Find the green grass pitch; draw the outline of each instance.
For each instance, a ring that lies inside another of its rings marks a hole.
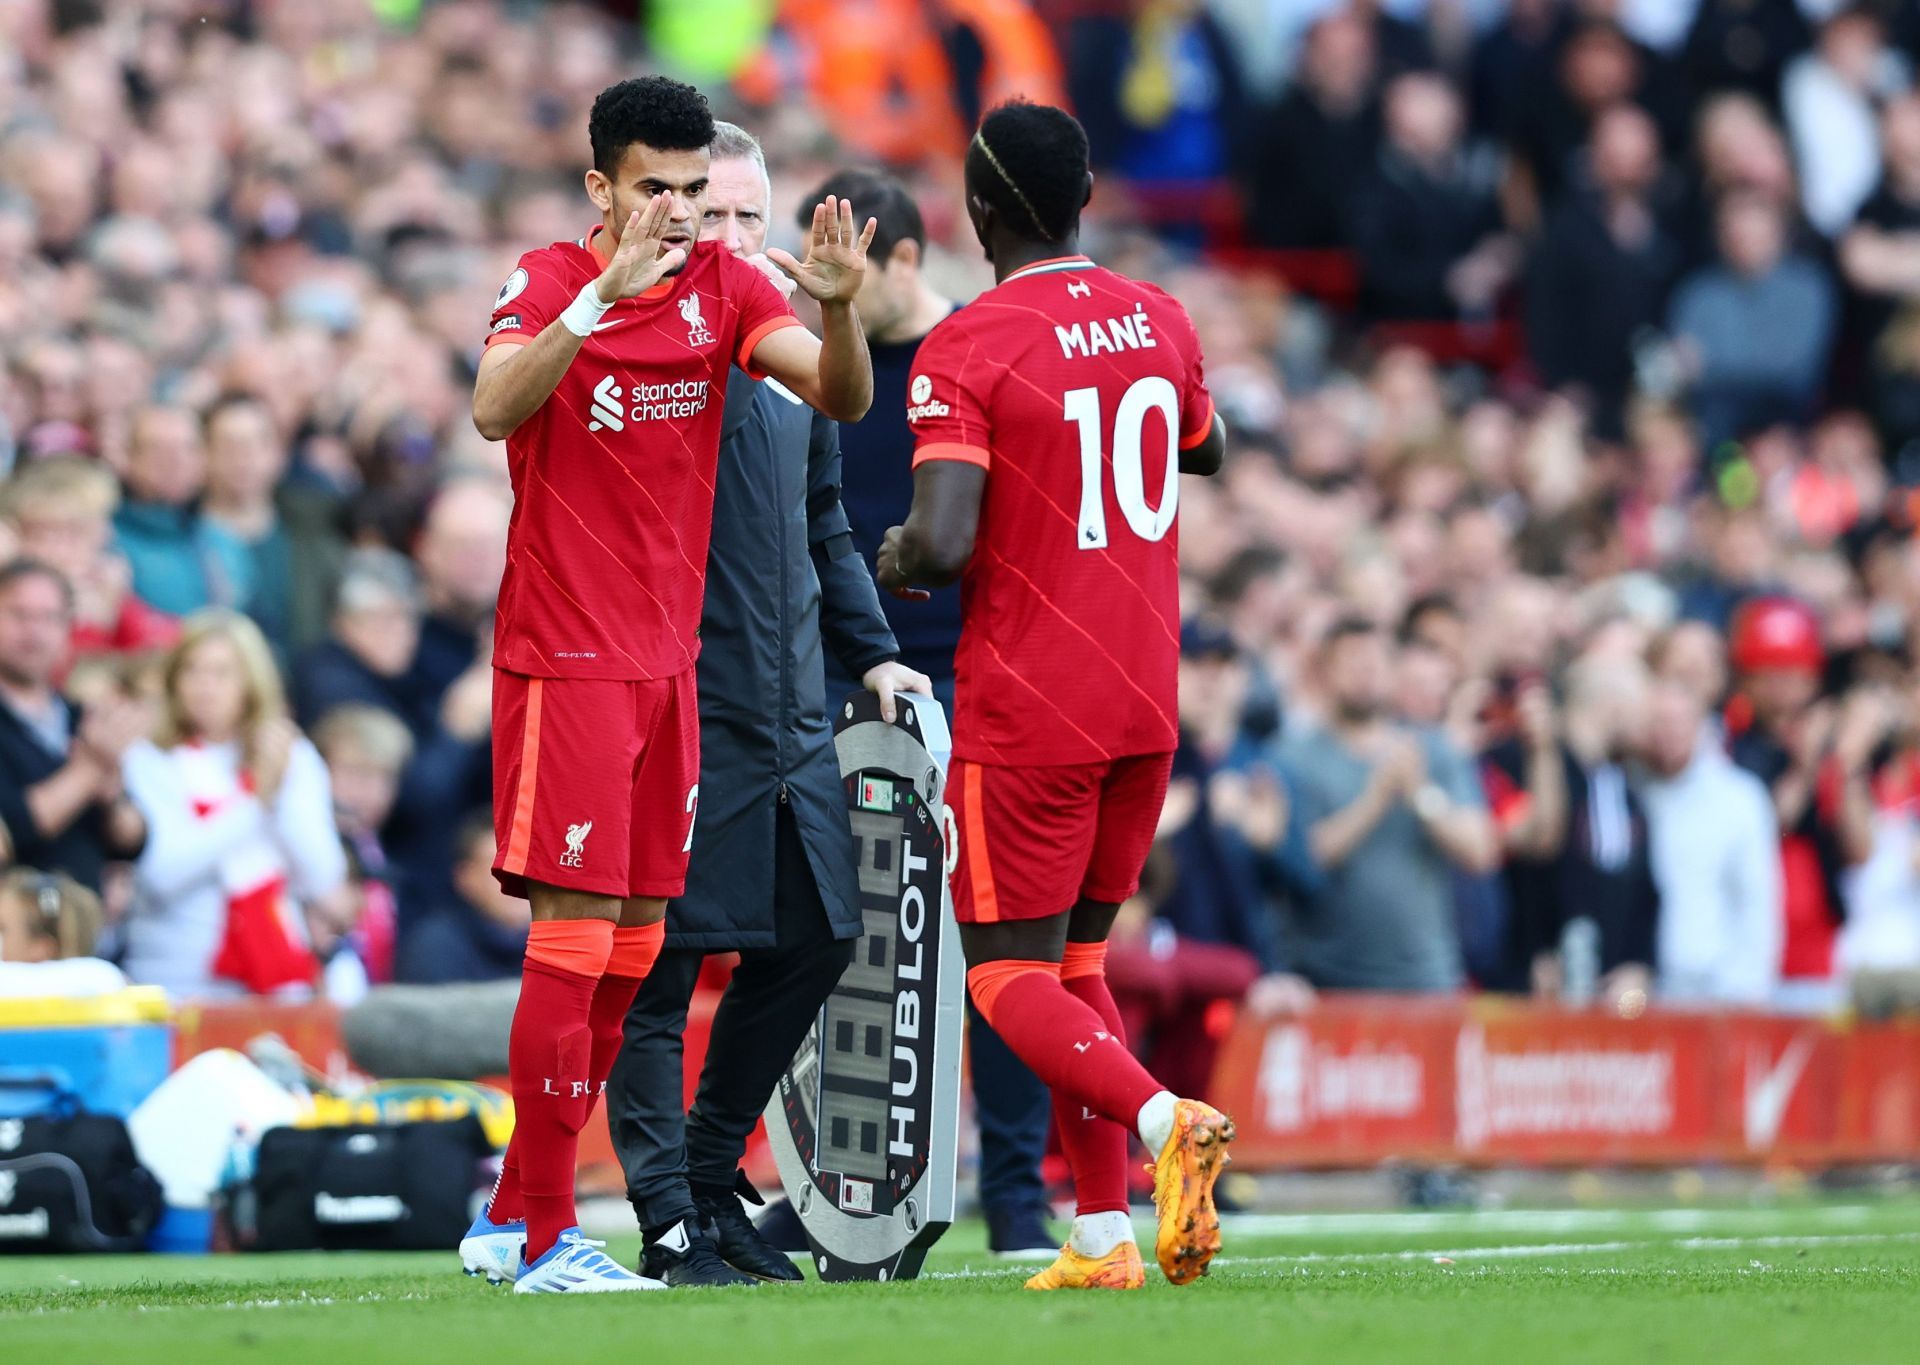
[[[71,1365],[207,1365],[228,1360],[349,1365],[710,1360],[780,1365],[1048,1361],[1087,1365],[1187,1361],[1519,1365],[1541,1362],[1789,1362],[1793,1365],[1860,1365],[1920,1361],[1920,1202],[1862,1200],[1761,1209],[1385,1214],[1231,1219],[1226,1252],[1205,1281],[1175,1290],[1153,1273],[1145,1293],[1026,1295],[1021,1274],[985,1256],[977,1224],[951,1229],[919,1282],[667,1293],[578,1300],[530,1299],[461,1276],[447,1255],[340,1254],[180,1258],[0,1258],[0,1360]],[[618,1239],[611,1250],[630,1259],[636,1246]]]

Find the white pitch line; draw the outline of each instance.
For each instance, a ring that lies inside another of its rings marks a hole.
[[[1533,1210],[1496,1210],[1306,1214],[1229,1214],[1222,1221],[1229,1233],[1258,1236],[1405,1235],[1429,1232],[1460,1232],[1566,1234],[1615,1231],[1696,1232],[1711,1228],[1772,1224],[1780,1218],[1782,1210],[1762,1208],[1673,1208],[1640,1210],[1600,1209]],[[1818,1206],[1793,1212],[1794,1216],[1816,1224],[1853,1227],[1868,1220],[1874,1210],[1865,1205]]]
[[[1586,1243],[1562,1242],[1455,1248],[1426,1248],[1357,1253],[1308,1253],[1217,1258],[1213,1264],[1223,1267],[1297,1266],[1410,1263],[1445,1258],[1456,1260],[1532,1259],[1675,1248],[1690,1251],[1769,1249],[1877,1244],[1920,1241],[1920,1232],[1891,1233],[1736,1237],[1695,1237],[1671,1241],[1649,1240],[1592,1242]],[[990,1279],[1029,1275],[1029,1271],[1018,1268],[968,1268],[957,1271],[935,1272],[922,1277],[930,1279]]]

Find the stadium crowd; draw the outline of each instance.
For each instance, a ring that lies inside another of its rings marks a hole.
[[[1068,94],[1088,126],[1101,179],[1087,226],[1095,258],[1168,287],[1194,316],[1232,444],[1223,475],[1181,487],[1183,744],[1149,872],[1108,963],[1135,1032],[1212,1000],[1305,1010],[1319,989],[1525,991],[1636,1011],[1650,1001],[1886,1010],[1920,999],[1920,675],[1910,648],[1920,591],[1920,125],[1920,19],[1898,0],[1571,0],[1036,3],[868,4],[944,99],[905,175],[927,219],[926,280],[962,300],[991,282],[959,209],[955,130],[1010,86]],[[4,958],[113,956],[129,976],[183,995],[321,989],[345,1001],[372,983],[514,976],[528,912],[488,875],[489,624],[510,515],[502,449],[475,432],[467,405],[490,300],[526,245],[578,236],[592,215],[577,186],[592,95],[683,39],[608,6],[31,0],[0,9],[0,540],[0,814],[8,863],[64,878],[7,885]],[[747,43],[703,83],[768,145],[779,241],[804,193],[841,166],[900,154],[899,132],[818,77],[836,59],[817,5],[788,4],[772,41]],[[1205,1055],[1155,1059],[1177,1091],[1205,1064]]]

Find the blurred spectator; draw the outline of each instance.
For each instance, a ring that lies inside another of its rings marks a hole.
[[[1560,197],[1577,175],[1580,149],[1590,143],[1598,120],[1606,111],[1632,105],[1663,121],[1667,112],[1658,58],[1610,21],[1591,19],[1576,25],[1550,60],[1551,81],[1544,72],[1533,103],[1524,111],[1515,136],[1541,199],[1549,203]]]
[[[1482,763],[1482,778],[1502,857],[1502,915],[1494,942],[1477,941],[1476,979],[1486,988],[1520,993],[1531,989],[1531,963],[1527,949],[1516,941],[1522,927],[1515,920],[1516,904],[1530,914],[1536,910],[1535,870],[1559,858],[1567,836],[1568,783],[1552,696],[1545,680],[1535,677],[1510,681],[1496,703],[1510,718],[1509,734],[1500,740]]]
[[[64,578],[38,561],[16,559],[0,566],[0,834],[6,861],[68,875],[89,891],[99,893],[106,862],[138,854],[148,834],[140,813],[123,795],[120,775],[121,755],[144,731],[146,720],[138,705],[112,698],[85,714],[55,691],[52,681],[69,656],[74,598]]]
[[[21,553],[58,570],[72,589],[75,615],[71,640],[72,657],[134,653],[168,646],[179,636],[178,620],[149,606],[132,593],[128,562],[113,547],[113,518],[121,497],[113,475],[97,462],[67,455],[40,459],[20,470],[0,491],[0,514],[15,527]]]
[[[1863,769],[1872,741],[1864,736],[1863,714],[1856,708],[1844,754],[1836,743],[1836,712],[1819,695],[1825,658],[1817,620],[1809,609],[1787,598],[1758,598],[1742,608],[1732,624],[1730,654],[1738,686],[1728,711],[1729,750],[1735,763],[1761,780],[1770,790],[1779,831],[1785,929],[1778,1003],[1801,1008],[1822,1008],[1833,1002],[1834,944],[1846,907],[1838,889],[1842,874],[1871,853],[1871,805]]]
[[[1708,562],[1680,586],[1682,615],[1702,621],[1717,633],[1727,630],[1735,611],[1749,599],[1778,589],[1779,550],[1764,508],[1757,506],[1732,508],[1710,506],[1700,519]]]
[[[429,523],[422,550],[435,566],[442,617],[435,659],[424,666],[417,655],[423,638],[421,589],[410,561],[389,549],[359,549],[347,555],[337,596],[331,636],[302,655],[295,670],[296,716],[310,726],[340,705],[356,704],[379,708],[403,721],[414,745],[382,840],[410,896],[432,901],[450,893],[456,829],[447,814],[490,799],[491,656],[476,651],[477,624],[462,638],[455,622],[485,615],[474,599],[497,591],[499,562],[492,557],[498,498],[468,486]],[[443,683],[445,671],[460,660],[463,638],[468,651],[462,670]],[[472,513],[473,523],[454,525],[451,513]],[[482,576],[462,583],[461,574],[470,571]]]
[[[1782,89],[1784,113],[1801,173],[1805,216],[1823,233],[1830,236],[1846,228],[1881,177],[1876,112],[1885,102],[1904,93],[1912,76],[1906,58],[1887,46],[1880,20],[1865,8],[1841,8],[1820,27],[1816,49],[1795,59],[1786,71]]]
[[[135,868],[135,896],[127,924],[125,966],[134,981],[164,986],[176,998],[238,993],[303,994],[312,989],[318,970],[315,950],[328,951],[340,926],[330,918],[329,900],[341,892],[346,871],[324,764],[314,747],[287,718],[278,675],[265,639],[250,621],[229,611],[194,615],[165,663],[162,717],[154,740],[130,747],[124,763],[128,792],[148,820],[150,836]]]
[[[1281,248],[1332,248],[1347,245],[1355,167],[1374,163],[1381,135],[1374,48],[1369,28],[1351,12],[1336,10],[1319,20],[1308,34],[1296,76],[1265,124],[1254,151],[1248,223],[1260,244]]]
[[[1650,663],[1655,677],[1661,682],[1676,685],[1686,692],[1702,712],[1702,729],[1718,743],[1721,734],[1717,712],[1727,696],[1728,674],[1725,644],[1719,632],[1703,622],[1695,620],[1678,622],[1659,638],[1650,652]]]
[[[1486,157],[1463,143],[1463,116],[1459,98],[1440,76],[1414,73],[1398,78],[1386,89],[1384,109],[1385,139],[1372,175],[1354,192],[1351,237],[1360,257],[1362,306],[1371,317],[1382,319],[1439,319],[1488,315],[1516,272],[1519,248],[1503,230],[1495,186],[1495,168]]]
[[[1282,765],[1326,884],[1318,897],[1288,921],[1300,971],[1318,987],[1443,992],[1461,985],[1462,968],[1453,915],[1451,869],[1492,867],[1496,851],[1478,780],[1466,759],[1437,733],[1414,735],[1392,723],[1386,713],[1393,661],[1386,637],[1372,622],[1350,617],[1335,623],[1319,649],[1317,665],[1328,708],[1325,728],[1290,734],[1281,751]]]
[[[1171,873],[1157,898],[1157,918],[1188,942],[1232,945],[1246,951],[1263,971],[1277,971],[1286,957],[1276,922],[1276,901],[1309,902],[1320,891],[1320,877],[1307,846],[1306,831],[1293,810],[1282,773],[1242,731],[1241,720],[1249,673],[1229,634],[1200,617],[1183,624],[1179,682],[1181,736],[1159,835],[1171,855]]]
[[[1920,96],[1908,95],[1888,104],[1880,121],[1883,175],[1852,226],[1839,241],[1837,259],[1846,282],[1857,295],[1859,337],[1866,348],[1873,401],[1881,432],[1893,464],[1910,480],[1920,465],[1920,351],[1914,344],[1916,319],[1920,319]]]
[[[1806,49],[1811,34],[1796,0],[1699,0],[1685,45],[1685,64],[1694,89],[1703,91],[1737,89],[1771,103],[1779,90],[1783,71],[1792,54]]]
[[[1118,93],[1127,133],[1118,167],[1132,180],[1142,183],[1164,182],[1184,187],[1217,179],[1228,169],[1229,140],[1244,122],[1238,66],[1222,28],[1201,0],[1158,0],[1140,7]],[[975,123],[981,110],[972,110],[966,120]]]
[[[199,424],[192,411],[176,406],[151,406],[139,412],[133,422],[124,475],[126,495],[113,519],[118,542],[131,567],[133,592],[151,607],[177,617],[212,606],[244,608],[250,572],[246,548],[225,529],[207,520],[198,506],[206,481],[206,461]]]
[[[1805,419],[1822,385],[1835,326],[1836,300],[1827,272],[1815,261],[1789,253],[1786,220],[1777,204],[1756,193],[1737,193],[1723,201],[1717,219],[1720,261],[1685,278],[1675,295],[1669,328],[1682,349],[1682,364],[1692,380],[1690,402],[1709,449],[1777,422]]]
[[[1598,934],[1596,961],[1575,966],[1595,970],[1602,997],[1617,1004],[1637,994],[1642,1005],[1650,989],[1659,902],[1651,868],[1647,818],[1622,765],[1639,745],[1648,683],[1638,659],[1589,655],[1568,670],[1564,708],[1558,724],[1559,783],[1546,779],[1546,737],[1553,728],[1536,693],[1526,737],[1494,747],[1486,761],[1500,776],[1494,781],[1496,809],[1507,808],[1508,879],[1513,916],[1504,984],[1558,998],[1569,983],[1563,951],[1573,925]]]
[[[1557,389],[1572,390],[1592,405],[1601,434],[1616,438],[1624,433],[1624,411],[1634,383],[1634,347],[1664,319],[1668,292],[1680,272],[1683,249],[1661,220],[1656,194],[1662,174],[1658,134],[1652,119],[1636,107],[1620,105],[1598,117],[1589,146],[1587,177],[1551,212],[1535,252],[1528,284],[1528,342],[1542,381]]]
[[[1836,947],[1836,963],[1847,979],[1850,1003],[1867,1020],[1920,1012],[1920,708],[1920,675],[1910,674],[1899,706],[1897,728],[1877,762],[1873,782],[1874,813],[1870,851],[1863,862],[1843,875],[1842,890],[1846,906],[1846,923]]]
[[[303,653],[294,670],[295,714],[302,724],[311,726],[337,705],[355,702],[381,707],[401,718],[417,738],[433,728],[432,702],[410,674],[420,637],[421,597],[414,567],[404,556],[386,549],[362,549],[351,552],[344,563],[328,638]]]
[[[512,979],[519,974],[531,915],[527,900],[504,893],[492,871],[495,849],[491,815],[474,815],[461,824],[455,846],[458,851],[453,877],[454,895],[408,923],[399,946],[398,980],[419,984]]]
[[[1731,194],[1750,193],[1766,199],[1790,217],[1798,211],[1797,175],[1785,136],[1764,103],[1747,95],[1725,93],[1708,97],[1700,107],[1695,127],[1695,150],[1699,173],[1692,181],[1685,233],[1690,261],[1698,265],[1710,259],[1716,252],[1716,212]]]
[[[491,659],[490,647],[493,613],[506,560],[507,529],[512,507],[510,493],[494,479],[468,475],[445,484],[430,499],[414,549],[425,611],[412,672],[424,695],[439,701],[462,676],[477,670],[490,690]]]
[[[1715,742],[1698,693],[1670,680],[1654,687],[1647,721],[1646,760],[1651,776],[1644,790],[1654,884],[1659,894],[1657,994],[1670,1003],[1764,1007],[1771,1002],[1778,983],[1783,926],[1777,829],[1770,794],[1754,775],[1734,766]]]
[[[1556,55],[1564,45],[1571,20],[1566,8],[1554,0],[1509,0],[1498,21],[1478,39],[1472,52],[1470,84],[1474,125],[1510,148],[1526,146],[1530,124],[1555,98]]]
[[[102,933],[104,916],[99,897],[65,875],[44,873],[28,868],[15,868],[0,876],[0,997],[74,998],[109,994],[125,987],[127,979],[117,967],[93,955]]]
[[[283,486],[290,459],[265,402],[247,395],[228,395],[218,399],[205,415],[206,489],[202,507],[204,518],[243,546],[247,555],[246,610],[284,660],[322,637],[345,549],[331,524],[332,502],[312,488],[295,489]]]
[[[393,812],[403,773],[414,751],[413,738],[400,719],[377,707],[350,702],[330,710],[313,730],[312,740],[327,767],[337,827],[352,856],[361,901],[348,936],[372,983],[393,980],[396,945],[404,907],[413,897],[381,840],[381,832]]]

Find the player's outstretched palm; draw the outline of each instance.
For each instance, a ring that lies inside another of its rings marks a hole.
[[[814,211],[807,258],[800,262],[785,250],[773,249],[765,253],[809,295],[820,302],[850,303],[858,292],[866,264],[867,252],[877,229],[877,219],[869,218],[863,231],[856,234],[851,203],[830,195]]]
[[[671,226],[672,196],[664,192],[655,195],[645,207],[630,214],[613,257],[595,283],[601,302],[609,304],[640,294],[680,267],[687,258],[686,250],[678,246],[662,255],[660,249]]]

